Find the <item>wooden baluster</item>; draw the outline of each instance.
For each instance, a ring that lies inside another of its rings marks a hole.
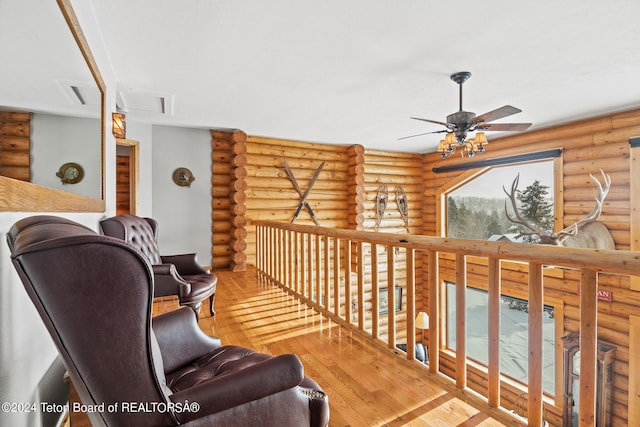
[[[542,376],[543,372],[542,365],[542,355],[543,337],[542,333],[543,311],[543,296],[542,267],[540,263],[529,262],[529,272],[528,295],[529,301],[528,324],[528,339],[529,345],[528,352],[529,356],[528,369],[528,424],[534,426],[540,426],[542,422]]]
[[[337,238],[334,241],[334,249],[333,260],[334,264],[333,287],[333,306],[334,314],[339,317],[340,315],[340,270],[341,266],[340,259],[340,248],[341,240]]]
[[[345,260],[344,265],[345,289],[344,293],[345,319],[347,322],[351,322],[351,316],[352,312],[351,303],[352,294],[351,289],[351,270],[352,252],[351,254],[352,246],[350,240],[345,240]]]
[[[428,256],[428,293],[429,291],[428,311],[431,325],[429,331],[429,371],[432,373],[439,373],[439,357],[441,324],[439,303],[440,295],[440,288],[438,268],[438,252],[434,251],[429,251]]]
[[[371,334],[374,339],[379,339],[379,303],[380,305],[379,296],[379,268],[378,261],[377,244],[373,243],[371,245],[372,290],[372,329]]]
[[[414,249],[406,248],[406,280],[407,302],[407,358],[410,360],[415,360],[415,351],[416,338],[415,317],[416,317],[415,308],[415,253]],[[422,341],[421,344],[425,345]]]
[[[306,268],[305,239],[306,233],[301,232],[299,235],[299,243],[297,252],[299,255],[299,262],[298,266],[299,270],[299,276],[296,282],[296,293],[299,295],[304,295],[306,286]]]
[[[488,273],[488,378],[488,403],[490,407],[500,407],[500,326],[501,320],[500,309],[501,287],[501,267],[500,260],[496,258],[489,258],[488,263],[489,268]]]
[[[324,297],[323,304],[325,309],[329,310],[330,305],[329,301],[330,292],[329,294],[330,288],[330,240],[328,236],[325,236],[324,241]]]
[[[587,269],[581,269],[580,286],[580,379],[579,426],[594,426],[595,422],[597,382],[597,272]]]
[[[357,244],[357,273],[358,281],[357,285],[358,317],[358,326],[360,330],[364,330],[365,325],[364,320],[364,306],[365,302],[364,287],[365,260],[364,253],[364,244],[360,240]]]
[[[315,239],[315,276],[316,274],[315,281],[315,301],[318,306],[320,305],[321,285],[321,238],[319,234],[316,234]]]
[[[314,265],[313,250],[313,239],[311,234],[308,234],[307,239],[307,282],[305,288],[305,295],[309,300],[313,300],[313,291],[314,273],[313,269]]]
[[[457,388],[462,389],[466,388],[467,384],[467,379],[466,362],[467,358],[466,343],[466,289],[467,285],[466,270],[466,256],[462,254],[457,254],[456,257],[456,345],[456,384]]]
[[[387,307],[388,327],[387,326],[388,336],[388,344],[389,348],[394,348],[396,339],[395,310],[395,250],[394,246],[386,246],[387,256],[387,299],[388,303]]]

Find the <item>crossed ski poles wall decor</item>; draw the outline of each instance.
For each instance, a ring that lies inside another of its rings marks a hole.
[[[319,226],[319,223],[310,205],[307,201],[307,199],[325,164],[324,160],[317,168],[305,192],[302,191],[286,159],[284,159],[284,164],[285,170],[294,187],[300,198],[299,204],[291,221],[293,223],[298,216],[303,206],[305,207],[315,224]]]

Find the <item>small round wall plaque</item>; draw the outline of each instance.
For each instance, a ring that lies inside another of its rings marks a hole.
[[[187,168],[180,167],[176,169],[173,173],[173,180],[176,185],[190,187],[191,183],[195,180],[191,171]]]
[[[62,165],[59,170],[55,175],[60,178],[63,184],[74,184],[79,182],[83,179],[84,175],[83,169],[80,165],[76,163],[70,162]]]

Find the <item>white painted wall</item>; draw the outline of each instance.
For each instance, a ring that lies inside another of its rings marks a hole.
[[[211,139],[210,130],[161,126],[153,126],[153,133],[152,171],[153,185],[153,218],[159,222],[159,244],[162,254],[166,255],[196,252],[199,263],[206,266],[211,265],[212,224],[211,219]],[[178,187],[172,180],[173,171],[180,167],[189,168],[195,178],[190,187]]]
[[[101,198],[101,175],[102,171],[101,162],[102,158],[100,134],[100,121],[96,119],[64,116],[38,113],[33,113],[31,120],[31,182],[50,188],[57,189],[95,198]],[[56,174],[59,170],[60,166],[69,162],[78,163],[84,170],[84,179],[77,184],[64,184]]]

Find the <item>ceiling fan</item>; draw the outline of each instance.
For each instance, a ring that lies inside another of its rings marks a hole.
[[[447,137],[442,141],[438,151],[442,151],[442,157],[449,157],[455,150],[455,146],[465,146],[468,156],[472,158],[475,152],[484,152],[484,146],[487,142],[483,132],[478,132],[473,140],[467,140],[467,133],[477,131],[524,131],[530,127],[532,123],[488,123],[520,112],[520,109],[507,105],[478,116],[472,112],[464,111],[462,105],[462,84],[471,77],[471,72],[463,71],[452,74],[449,78],[459,85],[459,111],[448,115],[446,123],[434,120],[415,117],[410,119],[418,120],[445,126],[447,129],[403,137],[398,139],[405,139],[435,133],[447,133]]]

